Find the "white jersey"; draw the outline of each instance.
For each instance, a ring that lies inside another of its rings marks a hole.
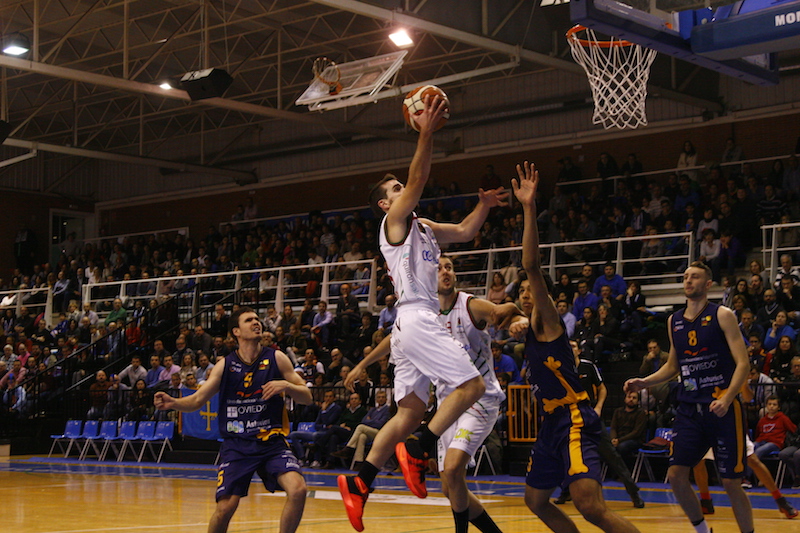
[[[469,311],[469,301],[475,296],[465,292],[457,291],[455,300],[451,309],[439,312],[439,320],[452,336],[464,346],[474,366],[483,377],[486,388],[483,398],[501,401],[506,398],[495,375],[491,346],[491,336],[476,323]],[[442,391],[443,398],[452,391]]]
[[[440,249],[432,229],[418,220],[417,214],[412,212],[407,234],[400,243],[390,243],[386,235],[386,216],[381,222],[379,233],[380,250],[386,260],[388,268],[398,299],[396,304],[399,316],[405,309],[422,306],[438,312],[439,308],[437,290],[437,275],[440,253]]]

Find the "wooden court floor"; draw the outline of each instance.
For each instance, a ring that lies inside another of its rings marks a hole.
[[[214,506],[215,473],[212,468],[186,465],[155,466],[104,464],[34,458],[12,458],[11,462],[0,463],[0,531],[18,533],[147,532],[204,532]],[[452,532],[452,517],[448,504],[436,490],[436,482],[429,483],[431,494],[427,500],[419,500],[405,490],[400,476],[378,478],[376,492],[370,497],[365,514],[365,533],[413,533],[433,531]],[[643,487],[642,494],[647,503],[645,509],[633,509],[621,487],[609,487],[605,492],[611,508],[628,518],[643,532],[691,532],[692,528],[664,485],[654,484]],[[484,476],[470,484],[504,533],[550,531],[526,509],[521,497],[524,489],[521,478],[505,478],[501,483]],[[352,533],[335,487],[335,472],[307,472],[310,491],[299,532]],[[283,502],[282,494],[269,495],[258,482],[251,484],[250,496],[243,500],[229,530],[233,533],[276,531]],[[758,531],[800,532],[800,519],[786,520],[773,506],[769,494],[751,493]],[[708,520],[716,533],[735,533],[739,532],[723,492],[713,494],[718,511]],[[576,521],[581,531],[599,531],[582,519],[569,502],[563,509]],[[800,495],[787,492],[794,506],[800,505]]]

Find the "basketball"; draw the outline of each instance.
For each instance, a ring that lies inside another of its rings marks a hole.
[[[444,114],[434,129],[434,131],[441,129],[446,123],[450,115],[450,103],[444,91],[438,87],[433,85],[425,85],[414,89],[404,97],[402,109],[404,118],[407,124],[415,131],[419,131],[419,127],[413,116],[421,114],[424,109],[424,97],[432,98],[439,94],[445,101],[447,108]]]

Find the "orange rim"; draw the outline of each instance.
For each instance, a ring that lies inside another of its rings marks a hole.
[[[579,38],[577,34],[582,31],[587,31],[586,27],[582,25],[576,25],[567,31],[566,35],[567,39],[578,43],[585,47],[597,47],[601,48],[622,47],[632,46],[634,43],[624,40],[618,39],[607,41],[599,41],[601,40],[594,41]]]

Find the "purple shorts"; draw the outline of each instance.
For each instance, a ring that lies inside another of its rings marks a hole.
[[[220,450],[220,463],[218,470],[216,497],[217,502],[224,497],[234,495],[242,497],[247,496],[253,474],[257,472],[268,492],[273,492],[279,488],[278,477],[287,472],[301,472],[300,464],[292,452],[283,436],[277,435],[264,442],[239,439],[225,439]]]
[[[733,479],[742,477],[745,473],[746,461],[746,424],[744,414],[739,400],[735,399],[731,404],[725,416],[720,417],[709,411],[709,404],[692,404],[683,402],[679,403],[673,427],[672,453],[670,459],[670,465],[693,467],[701,460],[709,448],[713,448],[720,477]]]
[[[598,415],[586,401],[557,408],[552,414],[545,415],[536,441],[531,452],[526,479],[526,484],[535,489],[547,490],[562,486],[567,486],[577,479],[588,478],[601,482],[601,466],[598,448],[604,429]]]

